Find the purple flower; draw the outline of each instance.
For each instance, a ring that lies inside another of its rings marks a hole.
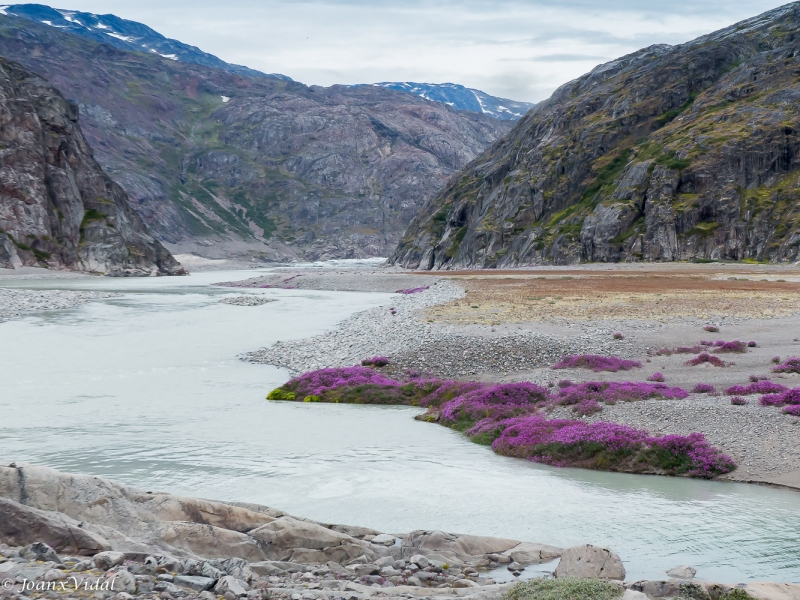
[[[785,386],[766,380],[757,380],[746,386],[740,385],[731,386],[725,389],[725,393],[728,395],[737,395],[741,396],[755,394],[771,394],[781,392],[787,390]]]
[[[766,406],[800,405],[800,387],[786,390],[780,393],[764,395],[760,399],[760,404]]]
[[[795,357],[787,359],[784,363],[776,365],[776,367],[772,367],[772,371],[778,373],[800,373],[800,358]],[[773,362],[780,363],[780,357],[774,357]]]
[[[642,367],[641,362],[630,360],[626,360],[611,356],[610,357],[597,355],[569,355],[563,357],[561,361],[550,368],[555,369],[588,368],[595,372],[604,371],[616,372],[620,370],[629,370],[635,367]]]
[[[744,398],[740,396],[735,396],[730,399],[730,401],[731,405],[735,405],[739,406],[748,404],[748,401]]]
[[[702,328],[707,332],[718,332],[719,330],[719,328],[715,326],[711,325],[707,325]]]
[[[721,367],[727,366],[727,364],[723,361],[717,357],[704,352],[686,362],[685,364],[691,366],[695,366],[701,364],[708,363],[714,366]]]
[[[693,393],[706,393],[708,394],[717,392],[715,386],[705,383],[698,383],[692,390]]]
[[[793,406],[788,406],[784,408],[782,412],[793,416],[800,416],[800,405],[791,405]]]
[[[747,344],[737,340],[726,342],[720,340],[714,343],[715,348],[714,353],[742,353],[746,352]]]
[[[661,383],[625,382],[587,382],[579,384],[575,384],[562,388],[554,398],[553,403],[557,405],[572,406],[574,411],[580,414],[588,406],[600,408],[599,403],[611,405],[621,402],[629,402],[657,398],[668,399],[677,398],[681,399],[689,396],[686,391],[678,387],[670,387]]]
[[[407,295],[412,294],[419,293],[428,289],[429,289],[430,286],[425,286],[421,287],[413,288],[397,290],[395,293],[403,294]]]
[[[665,376],[660,372],[656,372],[647,378],[648,381],[655,382],[664,382],[665,380]]]

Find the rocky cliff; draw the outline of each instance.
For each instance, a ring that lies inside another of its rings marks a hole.
[[[378,87],[309,87],[295,82],[261,77],[246,77],[211,67],[170,60],[155,54],[126,51],[8,14],[0,17],[0,52],[43,76],[80,105],[82,126],[101,166],[130,194],[133,205],[156,236],[174,250],[191,251],[210,257],[234,255],[270,260],[387,256],[412,217],[456,172],[512,127],[486,115],[460,111],[404,93]]]
[[[552,262],[718,259],[768,261],[797,260],[800,243],[800,12],[800,3],[793,3],[680,46],[653,46],[600,66],[588,74],[559,88],[550,99],[535,106],[512,131],[460,172],[414,219],[390,261],[411,268],[495,267]]]
[[[37,265],[118,275],[183,274],[184,270],[161,244],[148,234],[141,219],[131,208],[125,192],[104,173],[92,156],[91,150],[78,125],[78,108],[64,99],[56,89],[18,64],[0,58],[0,268],[14,268],[25,265]]]

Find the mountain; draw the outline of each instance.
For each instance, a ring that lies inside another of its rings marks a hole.
[[[0,205],[0,268],[15,268],[25,265],[38,265],[127,276],[156,274],[167,275],[186,274],[183,269],[163,246],[147,233],[141,219],[131,208],[128,198],[120,187],[112,182],[95,161],[78,125],[78,108],[64,99],[58,91],[37,76],[15,63],[0,58]]]
[[[768,261],[797,261],[800,234],[800,3],[793,3],[682,45],[649,47],[606,64],[559,88],[548,100],[536,105],[509,133],[466,167],[415,217],[390,261],[409,268],[498,267],[550,262],[721,259]]]
[[[405,82],[384,82],[371,85],[412,93],[428,100],[446,104],[456,109],[480,113],[502,120],[517,121],[529,110],[533,107],[534,103],[520,102],[492,96],[480,90],[467,88],[462,85],[450,83],[436,84]]]
[[[123,50],[153,53],[172,60],[222,69],[232,73],[249,76],[260,76],[288,80],[292,78],[278,74],[267,74],[242,66],[228,63],[195,47],[165,37],[147,26],[137,22],[122,19],[112,14],[96,15],[98,14],[62,9],[54,9],[48,6],[37,4],[19,4],[15,5],[0,6],[0,14],[10,14],[110,45]]]
[[[156,53],[131,52],[9,14],[0,18],[0,55],[16,60],[52,83],[80,106],[82,127],[99,163],[124,189],[152,232],[174,252],[194,252],[209,257],[248,257],[258,260],[277,260],[387,256],[413,215],[453,174],[511,128],[511,124],[484,115],[460,111],[404,93],[378,87],[308,87],[296,82],[264,77],[248,77],[220,69],[162,58]]]

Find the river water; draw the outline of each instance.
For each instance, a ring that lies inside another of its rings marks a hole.
[[[425,529],[498,536],[562,546],[587,543],[607,545],[621,554],[630,578],[662,578],[667,569],[684,563],[696,567],[700,579],[728,582],[760,580],[800,582],[800,493],[742,484],[559,469],[501,457],[446,428],[413,420],[415,408],[268,402],[264,395],[289,378],[285,370],[238,361],[237,355],[278,341],[305,337],[325,331],[354,312],[389,302],[392,295],[288,290],[250,290],[279,300],[256,308],[219,304],[218,299],[242,293],[209,284],[256,275],[255,271],[201,273],[182,278],[2,281],[3,286],[114,291],[122,295],[69,310],[47,312],[0,324],[0,463],[26,462],[70,472],[97,474],[145,489],[224,500],[257,502],[320,521],[361,525],[393,533]]]

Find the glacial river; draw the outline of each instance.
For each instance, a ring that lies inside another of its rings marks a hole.
[[[800,493],[751,485],[558,469],[494,455],[489,449],[472,444],[455,431],[413,420],[418,408],[268,402],[264,395],[289,378],[285,370],[238,361],[237,355],[275,342],[318,334],[354,312],[390,302],[391,295],[283,290],[254,290],[279,301],[253,308],[220,304],[217,300],[242,292],[214,287],[210,283],[254,276],[258,271],[199,273],[183,278],[1,281],[2,286],[115,291],[122,295],[69,310],[48,312],[0,324],[0,463],[26,462],[72,472],[100,475],[145,489],[216,499],[256,502],[321,521],[362,525],[393,533],[427,529],[507,537],[564,546],[587,542],[611,546],[623,558],[630,578],[662,578],[667,569],[684,563],[696,567],[699,578],[727,582],[761,580],[800,582]]]

